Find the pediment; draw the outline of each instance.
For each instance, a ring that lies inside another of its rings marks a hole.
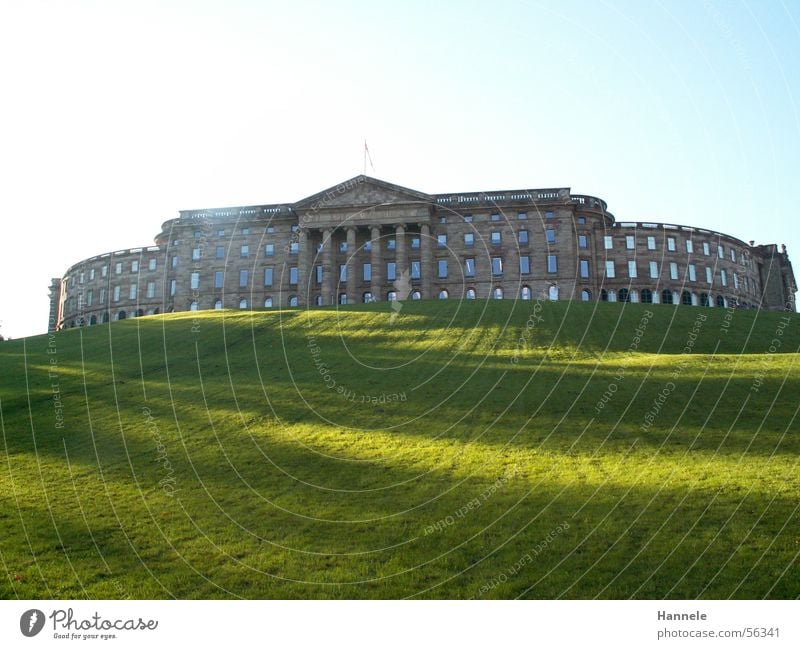
[[[424,193],[366,176],[360,175],[338,184],[299,201],[293,206],[297,209],[313,209],[345,207],[361,207],[396,203],[401,204],[405,203],[434,202],[434,197]]]

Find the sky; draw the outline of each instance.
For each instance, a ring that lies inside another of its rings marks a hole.
[[[0,298],[0,335],[17,338],[47,331],[49,281],[80,259],[113,250],[151,244],[162,223],[184,209],[295,201],[362,172],[365,138],[375,164],[369,175],[426,192],[562,187],[603,198],[618,221],[642,220],[695,225],[761,243],[786,243],[791,258],[800,247],[794,212],[800,181],[800,2],[732,0],[496,2],[281,2],[233,0],[0,0]]]

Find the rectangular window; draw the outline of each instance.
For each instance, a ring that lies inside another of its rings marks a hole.
[[[578,235],[578,244],[579,248],[584,249],[588,247],[587,235]]]
[[[527,213],[528,212],[518,212],[518,217],[517,215],[518,220],[525,220],[528,218]]]
[[[519,271],[522,275],[530,273],[530,256],[519,256]]]
[[[137,297],[137,284],[131,284],[129,288],[129,299],[134,301]]]
[[[192,253],[192,260],[195,261],[200,260],[201,256],[201,248],[197,247],[199,248],[193,248]]]
[[[524,245],[528,244],[529,242],[528,230],[519,230],[518,235],[518,240],[519,244]]]
[[[678,280],[678,267],[676,262],[670,262],[669,266],[670,270],[670,278],[674,280]]]
[[[363,270],[362,274],[364,282],[370,282],[372,278],[372,267],[371,263],[363,263]]]
[[[275,227],[271,225],[269,225],[265,228],[265,232],[268,233],[274,233],[275,229]]]
[[[223,281],[224,275],[223,271],[215,271],[214,276],[214,288],[223,288]]]
[[[322,265],[316,265],[315,268],[315,280],[316,284],[320,284],[322,283],[323,275],[323,270]]]
[[[93,267],[89,272],[89,281],[93,281],[95,278],[95,270]],[[153,261],[155,260],[150,260]]]
[[[550,219],[554,218],[554,211],[546,211],[545,213],[545,217],[546,219]]]
[[[608,235],[607,235],[605,236],[604,237],[604,248],[607,250],[613,249],[613,237]]]
[[[629,278],[637,278],[637,269],[636,262],[633,260],[629,260],[628,263],[628,272]]]
[[[149,262],[148,267],[149,271],[155,271],[157,268],[157,259],[154,258],[149,260]]]
[[[387,262],[387,275],[386,277],[387,281],[396,281],[396,262]]]
[[[199,289],[199,284],[200,272],[192,272],[190,279],[190,288],[194,290]]]
[[[222,237],[225,236],[225,231],[224,229],[221,229],[217,230],[217,235],[218,237]]]
[[[706,267],[705,270],[706,277],[706,281],[708,284],[712,284],[713,280],[713,272],[711,267]]]
[[[289,267],[289,284],[294,286],[298,284],[299,280],[299,274],[298,267]]]
[[[243,288],[248,286],[249,282],[249,271],[246,269],[241,269],[239,273],[239,286]]]
[[[668,250],[671,251],[676,251],[676,241],[674,237],[669,237],[667,238],[667,242]]]
[[[584,216],[579,216],[577,220],[578,224],[585,224],[586,222],[586,220]]]
[[[418,260],[412,260],[410,263],[410,275],[412,280],[417,280],[421,279],[421,262]]]
[[[498,213],[492,213],[490,217],[490,220],[494,222],[500,221],[500,214]]]
[[[387,240],[387,250],[392,251],[396,250],[396,240],[395,238],[391,238]]]
[[[245,244],[241,246],[240,253],[241,258],[248,258],[249,256],[249,245]]]
[[[174,297],[176,293],[176,279],[172,279],[171,281],[170,279],[170,297]]]
[[[148,282],[147,285],[146,294],[147,298],[154,298],[155,296],[156,287],[156,283],[154,282]]]
[[[100,292],[99,300],[101,304],[104,304],[106,300],[106,289],[101,287]]]
[[[548,244],[555,244],[556,242],[556,233],[554,229],[550,228],[549,228],[547,229],[546,230],[546,240]]]
[[[492,230],[490,236],[490,241],[492,245],[498,245],[500,244],[502,239],[501,237],[501,233],[500,231]]]
[[[709,243],[707,242],[702,243],[703,249],[703,253],[706,257],[710,255],[710,250]]]
[[[177,255],[173,255],[171,258],[171,267],[173,268],[177,268],[178,264],[178,257]]]
[[[448,274],[448,264],[447,260],[438,260],[437,265],[438,263],[438,277],[444,279],[442,278],[447,278]]]
[[[464,236],[464,243],[465,247],[473,247],[474,245],[474,234],[472,233],[465,233]]]
[[[101,277],[105,278],[106,276],[107,278],[108,271],[108,267],[107,265],[103,265],[101,268]]]
[[[447,244],[447,235],[445,234],[438,234],[437,237],[437,247],[440,248],[446,248]]]
[[[201,236],[201,231],[195,231],[194,230],[193,235],[195,239],[199,239]]]
[[[724,251],[723,246],[719,245],[718,244],[717,250],[718,254],[718,258],[723,259],[724,259]]]
[[[121,274],[123,269],[123,266],[122,262],[117,262],[115,266],[115,273],[117,274]]]
[[[92,291],[91,289],[87,291],[86,300],[87,306],[92,306],[93,302],[93,289]]]
[[[411,249],[414,250],[418,250],[420,249],[421,241],[419,237],[412,237],[411,240]]]
[[[589,278],[589,261],[582,259],[579,263],[580,277],[583,278]]]
[[[503,265],[501,257],[492,257],[492,275],[498,276],[503,274]]]
[[[79,275],[79,283],[81,284],[85,283],[85,272],[81,271]]]
[[[291,255],[295,255],[299,254],[299,242],[292,241],[289,245],[289,254]]]
[[[346,253],[348,250],[348,246],[346,241],[343,241],[339,243],[339,252],[342,253]]]
[[[270,243],[269,243],[265,245],[265,256],[270,257],[274,256],[274,244]]]
[[[250,234],[250,229],[248,228],[242,228],[241,231],[241,235],[242,235],[246,236]]]
[[[346,283],[347,281],[347,265],[345,264],[340,264],[339,269],[339,282],[342,283]]]
[[[693,243],[691,239],[686,239],[686,249],[687,253],[692,254],[693,252]]]
[[[373,241],[369,240],[365,242],[363,246],[363,250],[366,252],[371,252],[372,248],[372,242]]]
[[[657,279],[659,276],[659,272],[658,263],[654,261],[649,261],[650,278]]]
[[[730,256],[730,260],[735,263],[736,261],[736,254],[735,249],[731,248],[732,249],[729,249]]]
[[[725,270],[724,269],[720,271],[721,284],[723,287],[727,286],[727,275]]]
[[[611,278],[615,278],[615,263],[612,259],[612,261],[606,261],[605,263],[606,273],[606,277]]]
[[[688,272],[689,280],[693,282],[696,281],[696,268],[694,264],[689,264],[688,267]]]
[[[557,256],[551,254],[547,256],[547,273],[557,273]]]
[[[656,240],[654,236],[648,236],[647,239],[647,246],[648,250],[656,250]]]
[[[120,299],[120,295],[121,291],[119,286],[115,286],[114,288],[113,286],[113,301],[117,303]]]
[[[464,215],[464,222],[473,222],[473,216],[471,215]]]
[[[475,258],[465,258],[465,277],[475,277]]]
[[[734,272],[733,275],[732,273],[733,279],[734,289],[738,290],[739,288],[739,281],[738,274]]]
[[[635,249],[635,237],[631,235],[626,235],[626,249],[630,250]]]

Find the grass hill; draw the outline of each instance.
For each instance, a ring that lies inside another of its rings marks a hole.
[[[197,312],[157,316],[0,343],[0,596],[27,598],[407,598],[751,598],[800,596],[798,365],[800,322],[795,315],[651,305],[436,301],[352,306],[309,310]]]

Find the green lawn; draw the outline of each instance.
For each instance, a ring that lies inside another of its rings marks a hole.
[[[646,305],[435,301],[403,303],[397,315],[388,304],[264,312],[219,311],[149,317],[0,344],[0,596],[7,598],[631,598],[795,598],[800,596],[800,423],[798,419],[800,322],[796,315]]]

